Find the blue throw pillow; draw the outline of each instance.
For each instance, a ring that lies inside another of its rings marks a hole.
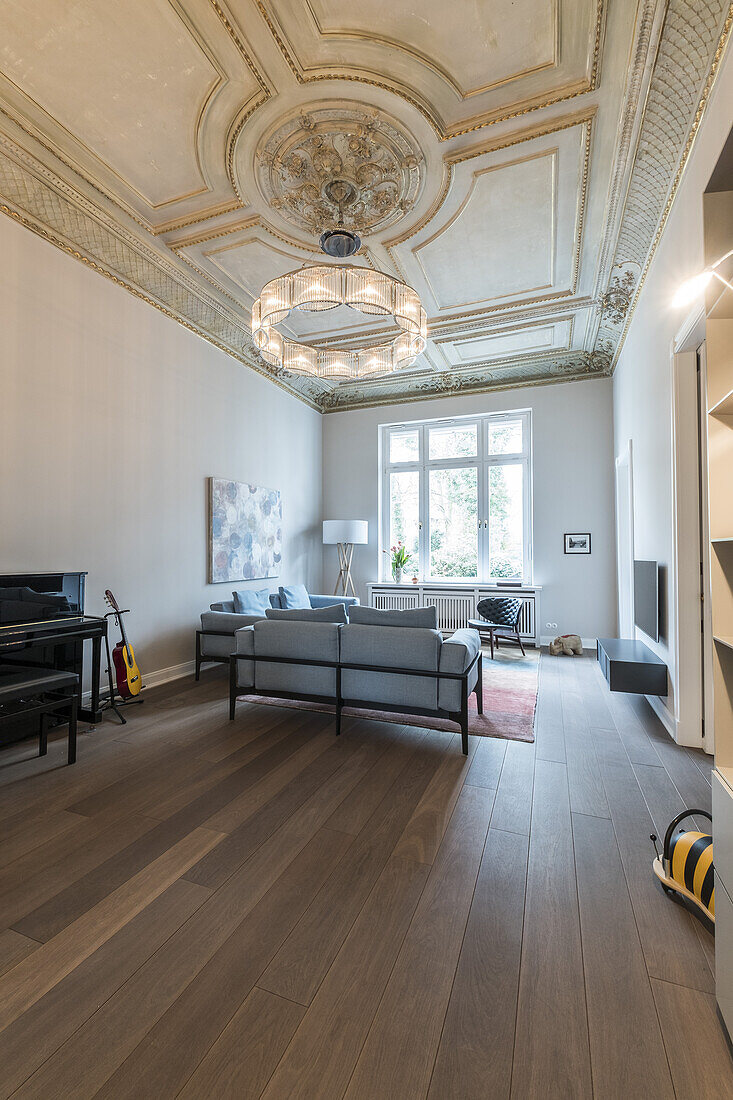
[[[269,604],[269,589],[255,590],[247,590],[233,591],[234,609],[236,614],[256,615],[265,615],[265,611]]]
[[[299,584],[285,587],[280,586],[279,590],[283,609],[311,609],[311,604],[310,599],[307,591],[304,585]]]

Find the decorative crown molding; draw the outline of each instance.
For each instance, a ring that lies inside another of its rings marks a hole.
[[[251,117],[262,106],[264,119],[279,92],[254,59],[254,52],[222,0],[207,0],[255,81],[254,93],[222,132],[220,151],[231,186],[216,205],[150,227],[11,111],[9,104],[0,103],[0,211],[178,322],[315,409],[323,412],[560,381],[606,377],[613,371],[700,126],[733,27],[733,6],[726,0],[640,0],[603,221],[592,270],[588,270],[585,228],[588,188],[596,170],[596,145],[608,126],[594,97],[581,112],[560,117],[556,109],[526,128],[491,131],[493,140],[471,145],[458,141],[445,151],[432,205],[424,194],[427,166],[441,163],[428,128],[414,118],[425,147],[422,151],[403,123],[382,109],[350,103],[304,103],[298,88],[322,80],[374,86],[374,98],[389,106],[384,91],[400,97],[399,118],[409,117],[408,103],[427,119],[441,142],[546,108],[584,93],[576,89],[542,102],[518,103],[507,113],[471,119],[463,128],[447,129],[431,108],[389,76],[381,80],[355,72],[302,72],[266,3],[257,4],[268,30],[294,77],[289,119],[274,125],[248,150],[253,162],[246,192],[253,197],[259,190],[299,232],[310,237],[337,213],[322,185],[338,173],[357,192],[351,213],[353,227],[375,233],[395,223],[417,202],[418,219],[405,219],[406,233],[391,240],[377,239],[372,264],[396,259],[391,250],[423,228],[436,214],[447,197],[456,163],[576,124],[583,127],[572,288],[539,298],[493,303],[466,313],[463,307],[429,323],[436,345],[474,333],[490,335],[511,323],[585,313],[585,335],[576,334],[568,350],[518,356],[447,370],[433,369],[431,344],[420,368],[366,382],[329,385],[267,368],[253,347],[243,304],[198,264],[193,244],[233,234],[255,223],[295,249],[308,254],[312,245],[280,232],[253,206],[227,222],[225,216],[241,210],[243,201],[235,170],[236,146],[257,129]],[[606,12],[603,0],[597,0],[595,38],[590,44],[593,89],[598,85]],[[187,237],[179,233],[203,220],[211,224]],[[245,172],[244,158],[236,154],[236,164]]]

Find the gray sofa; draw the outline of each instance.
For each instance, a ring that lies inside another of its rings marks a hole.
[[[446,718],[461,726],[463,752],[468,753],[468,696],[476,692],[478,711],[482,714],[482,679],[480,640],[475,630],[461,629],[445,640],[435,627],[397,625],[398,619],[382,626],[372,608],[358,608],[360,622],[351,621],[357,612],[352,610],[348,624],[286,620],[261,620],[236,632],[236,651],[230,659],[230,718],[234,718],[237,696],[244,693],[331,703],[336,705],[336,734],[340,733],[341,711],[344,706]]]
[[[234,600],[211,603],[209,611],[201,614],[201,629],[196,631],[195,678],[198,682],[202,664],[210,662],[226,663],[234,649],[234,636],[236,631],[262,620],[265,616],[241,614],[235,612]],[[343,596],[314,594],[308,593],[312,609],[318,609],[342,603],[346,608],[360,603],[358,598]],[[273,609],[283,609],[284,605],[280,590],[269,594],[269,602]]]

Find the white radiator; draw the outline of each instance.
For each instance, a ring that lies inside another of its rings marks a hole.
[[[466,625],[469,619],[475,616],[475,602],[473,593],[439,592],[425,590],[423,597],[424,606],[435,606],[437,610],[437,621],[438,629],[442,631],[454,631]]]
[[[421,584],[413,586],[377,583],[367,585],[369,604],[374,607],[387,610],[400,610],[422,606],[436,606],[438,630],[448,633],[465,626],[469,618],[477,617],[477,604],[481,598],[496,596],[521,598],[523,602],[519,622],[519,634],[528,644],[539,645],[538,631],[540,586],[518,586],[514,588],[481,585],[459,584],[453,585]]]
[[[402,610],[419,606],[418,591],[410,592],[375,592],[371,605],[377,608],[385,610]]]

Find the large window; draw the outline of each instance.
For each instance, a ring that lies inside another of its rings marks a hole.
[[[382,489],[382,547],[389,548],[401,540],[412,556],[407,572],[417,569],[422,580],[487,580],[511,578],[532,581],[531,492],[531,420],[529,411],[383,426],[381,442]],[[388,559],[384,556],[384,579],[391,579]]]

